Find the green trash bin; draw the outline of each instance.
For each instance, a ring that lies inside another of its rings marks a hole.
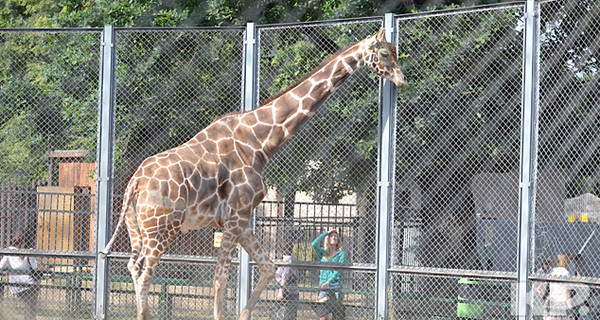
[[[478,302],[483,299],[481,289],[481,285],[479,281],[467,279],[468,278],[461,278],[458,282],[458,288],[457,317],[459,318],[482,319],[485,306]]]

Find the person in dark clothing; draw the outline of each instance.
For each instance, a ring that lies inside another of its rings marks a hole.
[[[278,268],[275,274],[275,280],[280,287],[277,291],[276,299],[280,301],[279,308],[271,319],[274,320],[295,320],[297,316],[298,303],[299,297],[299,292],[297,288],[298,285],[299,275],[297,268],[290,266],[283,266]],[[295,263],[296,259],[291,255],[284,255],[283,260],[290,263]]]

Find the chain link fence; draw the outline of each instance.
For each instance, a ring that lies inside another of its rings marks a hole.
[[[18,318],[23,314],[32,319],[33,305],[38,301],[38,312],[54,318],[85,318],[92,314],[93,306],[92,286],[94,259],[89,253],[95,249],[95,184],[94,180],[98,118],[97,110],[101,30],[0,30],[0,131],[0,247],[26,251],[21,256],[3,255],[2,268],[19,269],[8,274],[3,269],[0,284],[0,319]],[[30,270],[39,266],[48,269],[41,277],[36,287],[28,279]],[[19,282],[7,286],[7,280]],[[34,255],[30,248],[35,248],[38,255]]]
[[[291,275],[287,283],[272,281],[263,293],[252,318],[317,318],[319,277],[324,268],[342,272],[342,296],[328,302],[336,318],[373,319],[384,311],[388,319],[509,319],[517,315],[518,259],[522,247],[529,248],[528,319],[537,319],[548,313],[572,313],[580,319],[600,319],[598,311],[599,197],[598,107],[599,3],[591,1],[547,1],[539,3],[537,43],[525,43],[526,7],[521,3],[395,16],[391,27],[381,17],[312,23],[256,26],[256,89],[250,94],[246,88],[247,28],[116,28],[113,154],[109,220],[116,226],[127,181],[144,158],[184,143],[219,115],[245,110],[245,95],[254,94],[258,104],[302,77],[336,51],[377,32],[383,26],[393,29],[401,65],[411,88],[398,90],[392,106],[382,105],[383,84],[367,70],[358,71],[320,109],[314,117],[277,152],[263,172],[270,192],[256,209],[253,222],[257,239],[279,267],[277,279]],[[135,291],[126,266],[130,245],[127,233],[122,231],[108,259],[107,296],[96,296],[103,277],[97,260],[97,231],[113,234],[98,223],[97,200],[97,162],[100,158],[98,101],[102,42],[102,29],[70,30],[0,30],[0,256],[7,271],[0,276],[0,318],[20,317],[36,295],[38,319],[84,319],[100,316],[99,301],[107,300],[106,317],[121,319],[135,318]],[[177,235],[155,274],[149,300],[153,317],[163,319],[213,318],[213,280],[221,230],[207,228]],[[529,244],[520,242],[522,146],[524,119],[523,102],[525,46],[537,47],[539,101],[533,119],[536,130],[534,168],[534,192]],[[233,262],[225,295],[224,318],[235,318],[240,311],[240,293],[258,282],[258,268],[240,257]],[[346,263],[324,267],[313,248],[316,238],[334,227],[339,232]],[[380,212],[383,181],[380,160],[387,152],[393,159],[389,213]],[[382,151],[382,111],[390,107],[393,126],[391,149]],[[14,284],[16,277],[28,277],[36,264],[47,268],[38,286]],[[550,303],[566,285],[572,301],[572,309]],[[560,257],[569,260],[564,274],[544,266],[556,266]],[[381,253],[388,250],[389,258],[381,274]],[[381,214],[389,214],[390,225],[380,225]],[[245,273],[248,269],[249,287],[244,287]],[[380,243],[385,234],[390,242]]]
[[[209,124],[217,116],[240,110],[241,100],[243,42],[244,28],[225,29],[176,29],[172,30],[150,29],[116,29],[116,68],[115,157],[115,168],[113,190],[113,227],[120,217],[124,191],[131,176],[145,158],[184,143]],[[150,304],[159,308],[156,317],[166,319],[185,317],[198,318],[213,317],[213,291],[214,263],[161,263],[150,291]],[[112,318],[135,318],[135,293],[132,286],[131,276],[125,260],[110,264],[110,284],[109,311]],[[167,250],[167,256],[193,256],[216,257],[217,248],[213,245],[213,238],[218,229],[206,228],[178,234]],[[232,318],[236,313],[236,290],[227,289],[225,297],[225,317]],[[128,233],[122,232],[113,250],[127,253],[131,251]],[[235,287],[237,283],[237,268],[231,268],[229,286]]]
[[[497,8],[463,10],[446,14],[435,13],[398,18],[399,53],[406,55],[405,71],[414,88],[400,93],[397,104],[395,192],[391,267],[412,269],[416,273],[407,275],[395,271],[391,278],[392,298],[390,308],[399,319],[404,315],[411,319],[444,318],[506,319],[512,315],[510,306],[514,301],[510,281],[498,280],[493,276],[516,271],[519,192],[518,188],[523,74],[523,8],[520,4]],[[439,270],[448,275],[422,276],[418,270]],[[469,273],[475,273],[477,277],[469,277]]]
[[[600,261],[596,258],[600,253],[600,240],[598,230],[600,199],[600,152],[598,142],[599,127],[600,95],[599,90],[600,28],[598,22],[599,4],[591,1],[544,2],[540,6],[539,118],[538,151],[537,157],[538,175],[535,216],[532,227],[535,235],[535,246],[531,254],[530,272],[539,277],[557,277],[560,272],[544,268],[544,261],[566,265],[569,275],[596,283],[600,273]],[[581,318],[596,319],[600,317],[600,291],[596,285],[562,283],[550,283],[550,290],[561,287],[571,289],[572,312]],[[565,314],[564,309],[559,306],[550,305],[552,313]],[[534,310],[539,310],[543,301],[536,301]],[[546,284],[542,281],[533,283],[543,288]]]
[[[346,252],[345,261],[370,265],[375,264],[376,217],[377,148],[372,148],[377,142],[378,81],[364,68],[351,77],[319,110],[314,117],[285,144],[271,160],[264,173],[266,183],[278,191],[270,197],[273,202],[265,202],[258,208],[256,218],[256,232],[261,242],[270,247],[271,258],[278,259],[291,255],[301,261],[320,261],[311,244],[318,236],[336,227],[341,238],[342,249]],[[259,98],[262,100],[286,88],[340,49],[377,32],[382,25],[381,19],[362,20],[300,25],[266,26],[258,28],[260,49],[259,62]],[[343,271],[344,306],[330,302],[335,314],[345,313],[346,317],[357,319],[372,318],[374,313],[373,274],[365,276],[363,271]],[[313,318],[315,315],[320,269],[298,267],[298,318]],[[271,293],[267,290],[256,313],[263,316],[284,311],[286,306],[276,299],[276,292]]]

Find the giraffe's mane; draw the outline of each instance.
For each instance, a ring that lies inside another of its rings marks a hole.
[[[300,79],[290,85],[283,90],[275,94],[261,102],[259,107],[267,104],[275,100],[283,95],[288,92],[292,90],[305,80],[311,77],[332,61],[342,54],[346,52],[355,46],[359,42],[356,42],[340,50],[325,60],[320,64],[307,73]]]

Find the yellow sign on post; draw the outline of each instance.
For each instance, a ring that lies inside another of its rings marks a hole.
[[[588,215],[581,213],[575,213],[568,215],[566,218],[566,222],[572,223],[577,222],[589,222],[589,218]]]

